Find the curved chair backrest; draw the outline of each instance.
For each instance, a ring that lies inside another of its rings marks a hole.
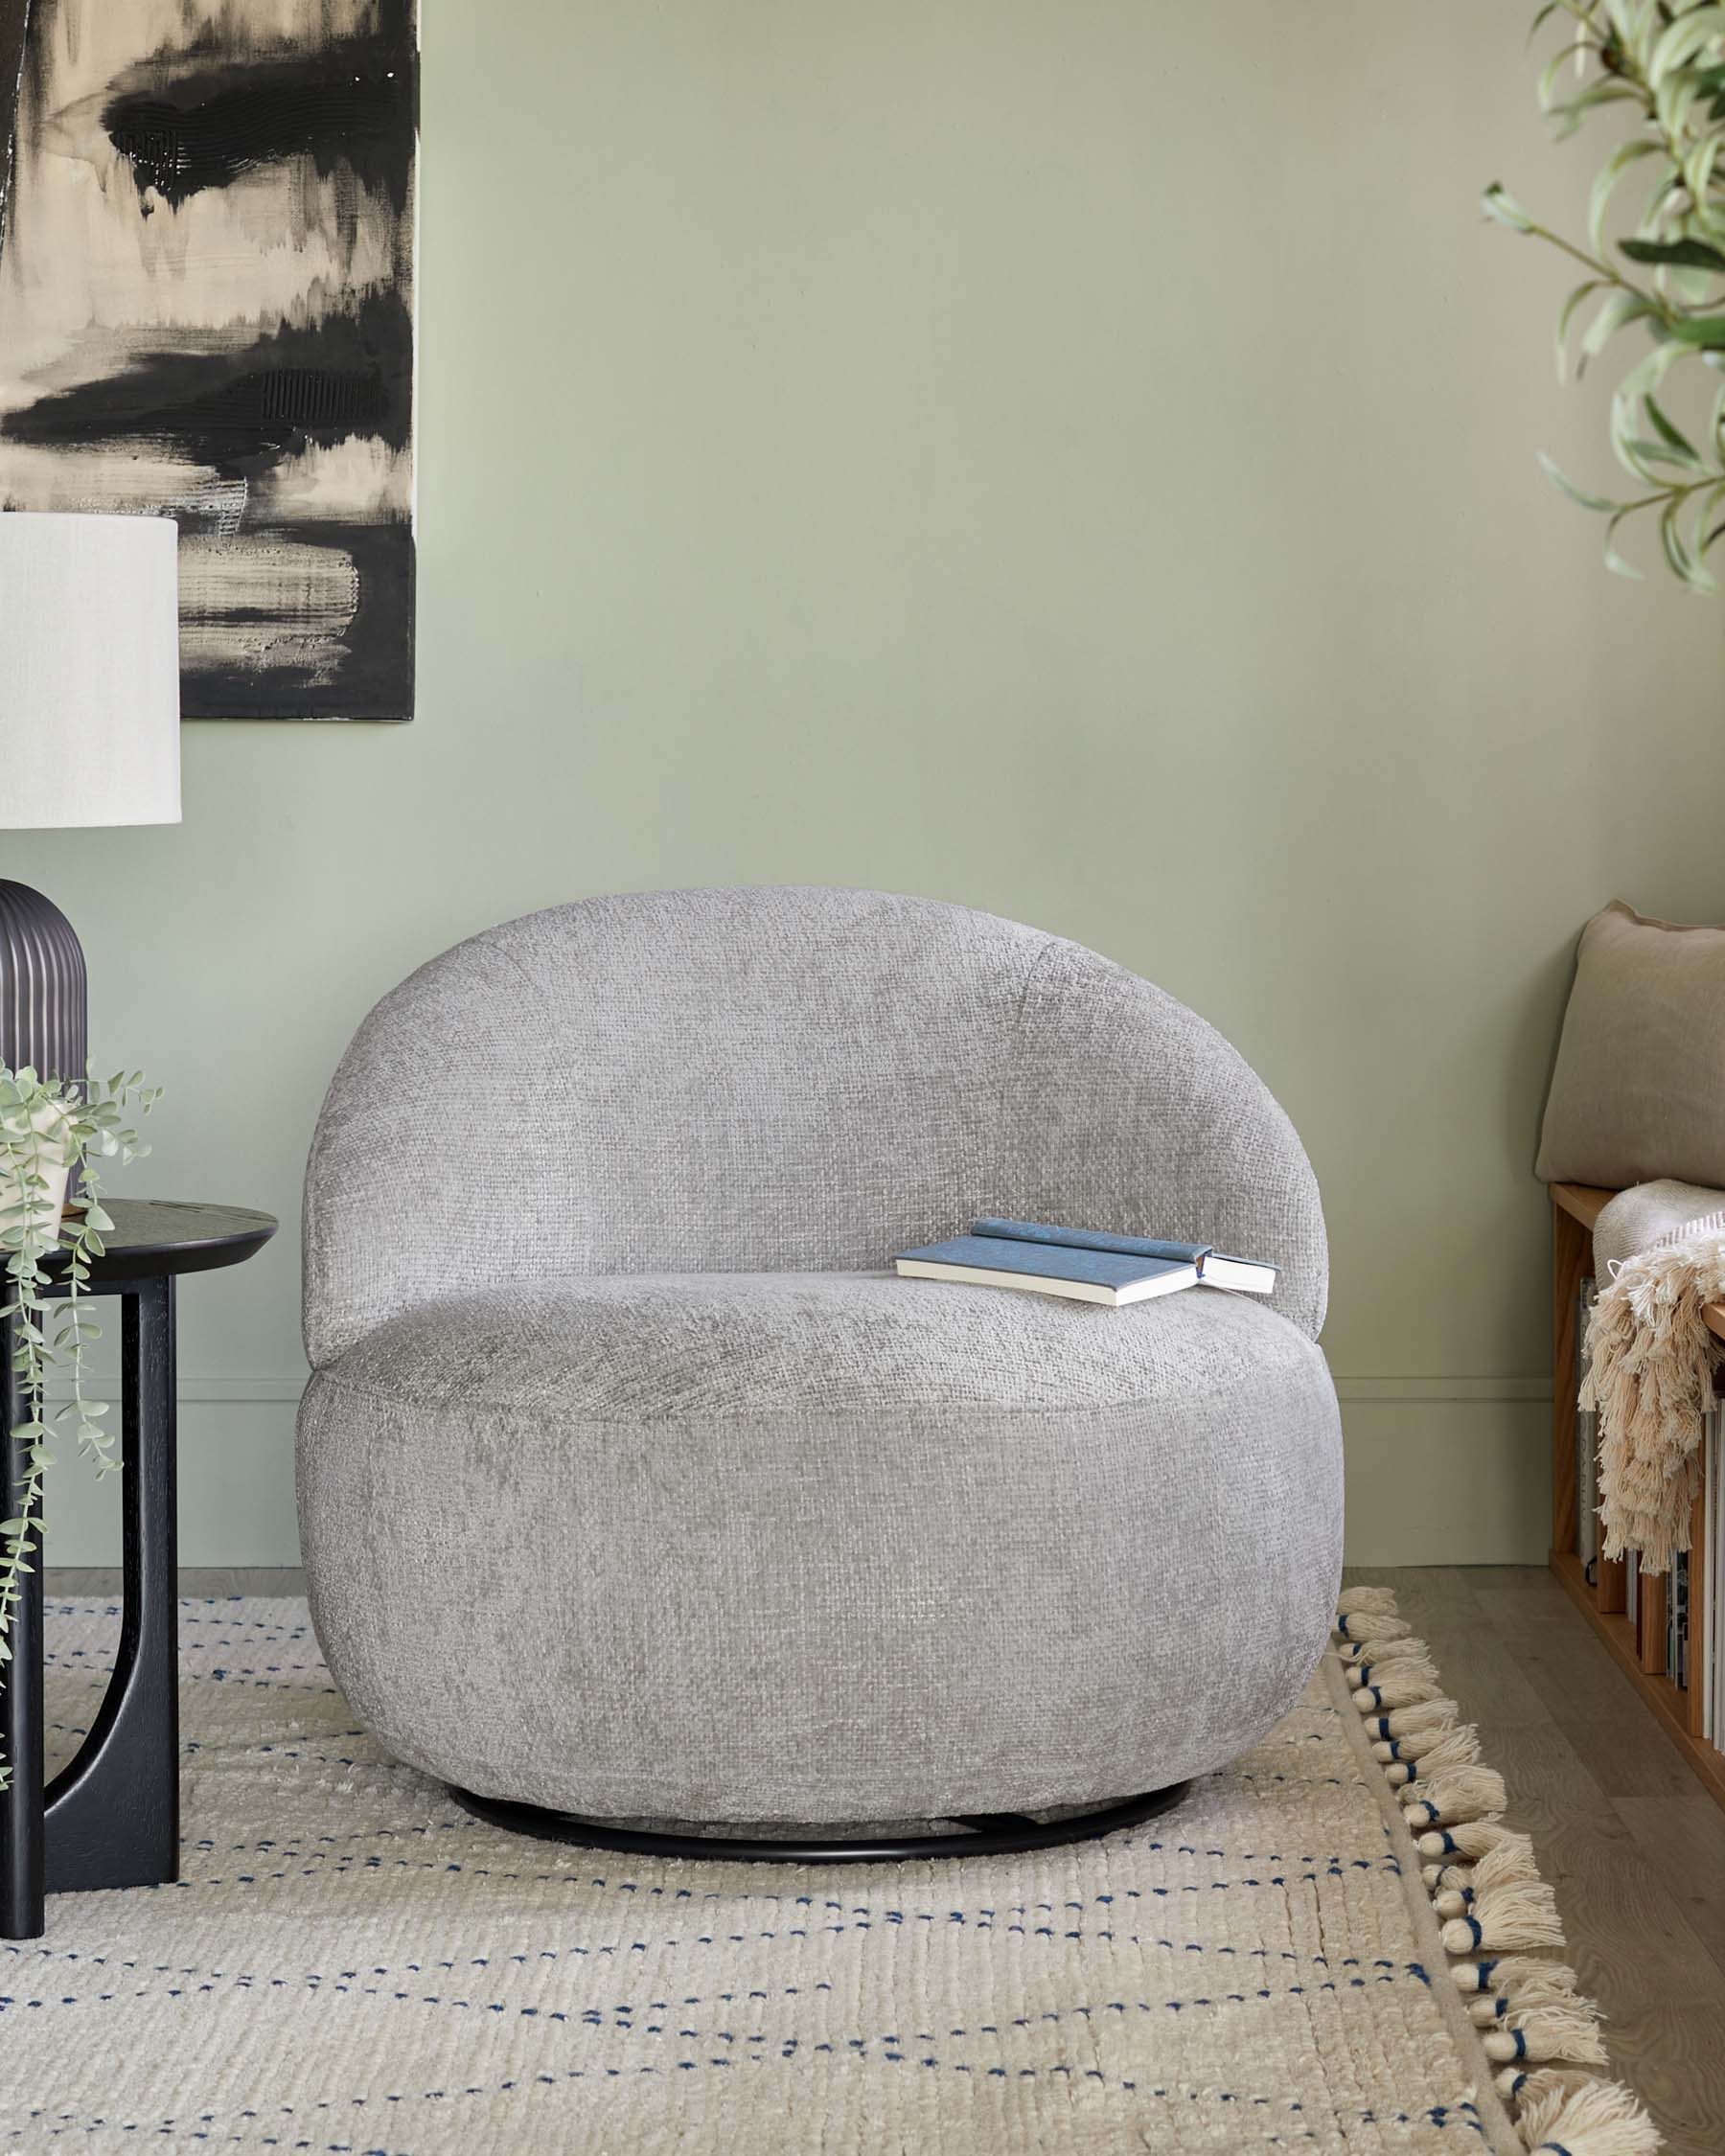
[[[1276,1305],[1314,1336],[1323,1318],[1327,1260],[1316,1186],[1296,1135],[1263,1085],[1220,1036],[1171,998],[1077,945],[993,916],[936,902],[825,887],[765,887],[619,895],[551,908],[479,934],[426,965],[370,1012],[338,1068],[317,1124],[305,1192],[305,1320],[308,1354],[320,1366],[401,1311],[443,1297],[562,1273],[876,1269],[906,1246],[961,1231],[981,1212],[1208,1241],[1282,1266]]]

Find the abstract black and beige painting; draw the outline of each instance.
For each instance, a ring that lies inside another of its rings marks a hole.
[[[180,522],[182,704],[188,718],[407,719],[413,715],[413,313],[418,53],[415,0],[0,0],[0,509],[169,513]]]

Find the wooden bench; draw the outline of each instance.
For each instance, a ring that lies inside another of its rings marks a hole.
[[[1578,1553],[1578,1496],[1576,1484],[1576,1405],[1571,1374],[1576,1365],[1577,1300],[1581,1281],[1594,1273],[1593,1231],[1600,1211],[1615,1190],[1561,1182],[1551,1186],[1553,1236],[1552,1365],[1552,1518],[1550,1567],[1582,1611],[1619,1664],[1711,1793],[1725,1806],[1725,1754],[1701,1739],[1702,1701],[1699,1689],[1680,1690],[1666,1671],[1667,1574],[1644,1573],[1638,1581],[1638,1617],[1633,1623],[1627,1616],[1627,1570],[1624,1561],[1598,1558],[1597,1582],[1588,1579]],[[1691,1529],[1690,1605],[1700,1607],[1706,1556],[1702,1500],[1697,1497]],[[1710,1306],[1705,1315],[1712,1332],[1725,1340],[1725,1304]]]

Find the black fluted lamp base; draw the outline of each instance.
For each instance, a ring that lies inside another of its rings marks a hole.
[[[70,923],[51,901],[28,885],[0,879],[0,1064],[14,1071],[29,1066],[40,1076],[80,1084],[87,1073],[87,980],[83,951]]]

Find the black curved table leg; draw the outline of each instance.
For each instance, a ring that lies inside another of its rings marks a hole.
[[[45,1791],[47,1891],[51,1892],[164,1883],[178,1877],[178,1788],[174,1282],[163,1275],[123,1288],[123,1621],[118,1655],[108,1688],[80,1751]]]
[[[34,1938],[44,1931],[44,1893],[167,1883],[178,1877],[177,1566],[175,1444],[175,1278],[244,1262],[277,1231],[273,1216],[246,1208],[164,1200],[114,1200],[103,1252],[92,1260],[85,1293],[122,1299],[124,1609],[119,1652],[109,1686],[78,1755],[43,1791],[42,1573],[26,1574],[12,1616],[13,1661],[0,1665],[0,1736],[14,1770],[11,1789],[0,1798],[0,1938]],[[0,1319],[0,1516],[16,1516],[23,1453],[12,1434],[23,1418],[9,1320]],[[66,1250],[45,1258],[49,1296],[66,1295]]]
[[[42,1583],[39,1555],[33,1560],[37,1568],[21,1578],[10,1630],[11,1660],[0,1666],[0,1741],[11,1782],[0,1798],[0,1938],[37,1938],[44,1929],[45,1861],[42,1789],[43,1735],[42,1672]],[[12,1365],[13,1331],[12,1319],[0,1319],[0,1517],[12,1518],[18,1513],[27,1478],[27,1444],[12,1434],[25,1417],[22,1388]]]
[[[42,1578],[39,1569],[27,1575],[12,1621],[12,1660],[0,1670],[0,1733],[12,1773],[11,1787],[0,1799],[0,1938],[34,1938],[45,1930],[44,1893],[164,1883],[178,1875],[177,1580],[174,1284],[170,1274],[103,1284],[96,1292],[119,1295],[122,1303],[124,1603],[118,1656],[106,1692],[77,1756],[43,1790]],[[24,1450],[10,1435],[23,1412],[5,1328],[0,1328],[8,1518],[16,1512]]]

